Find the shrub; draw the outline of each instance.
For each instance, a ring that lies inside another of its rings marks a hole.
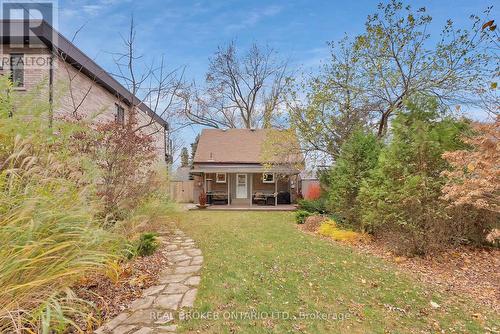
[[[361,130],[356,130],[350,137],[341,147],[341,152],[334,166],[328,175],[329,179],[328,206],[329,210],[336,213],[341,216],[346,223],[355,228],[360,229],[360,209],[358,201],[358,195],[362,182],[376,165],[380,149],[380,145],[376,136],[370,133],[366,133]]]
[[[365,229],[389,240],[389,244],[398,252],[413,254],[423,254],[447,243],[454,231],[453,220],[450,220],[446,212],[444,203],[440,199],[444,178],[441,173],[449,166],[441,156],[444,152],[464,147],[459,137],[467,128],[466,124],[448,117],[440,117],[434,100],[417,100],[406,105],[406,110],[397,114],[392,124],[391,143],[381,150],[377,166],[363,183],[359,197],[362,210],[362,222]]]
[[[105,229],[96,214],[114,206],[106,205],[107,199],[101,189],[105,166],[96,157],[94,143],[103,136],[85,120],[74,121],[58,119],[53,119],[52,128],[48,128],[49,108],[46,99],[39,100],[44,96],[35,91],[17,100],[15,92],[10,91],[7,78],[3,76],[0,80],[0,302],[0,332],[54,333],[80,331],[71,319],[84,317],[91,324],[95,313],[86,302],[76,298],[70,289],[72,285],[98,271],[110,270],[110,263],[122,262],[127,252],[129,243],[117,229]],[[130,188],[119,185],[125,194],[117,203],[120,209],[125,208],[129,212],[138,205],[143,204],[145,196],[149,200],[152,189],[156,191],[156,185],[147,183],[135,173],[128,182]],[[120,182],[125,180],[123,169],[116,169]],[[138,169],[142,175],[150,175],[144,163],[145,170]],[[149,243],[141,248],[147,252],[151,247]],[[127,160],[120,154],[120,161]],[[138,188],[143,190],[133,194]]]
[[[476,123],[473,127],[473,133],[469,136],[464,136],[464,142],[469,145],[468,149],[446,152],[442,156],[453,167],[443,172],[446,179],[446,183],[442,190],[443,194],[442,198],[450,204],[449,211],[456,222],[463,222],[457,226],[462,231],[461,235],[476,243],[486,242],[491,243],[491,236],[495,235],[494,229],[498,227],[498,216],[500,212],[500,174],[498,170],[498,161],[500,161],[500,116],[497,116],[496,121],[489,123]]]
[[[298,201],[298,209],[306,211],[312,213],[319,213],[323,214],[327,212],[325,202],[325,200],[321,198],[320,199],[314,200],[308,200],[304,199]]]
[[[154,233],[143,233],[140,237],[138,241],[137,248],[137,255],[141,256],[145,256],[152,255],[156,250],[159,246],[159,244],[157,240],[157,235]]]
[[[304,224],[305,220],[310,216],[312,215],[310,212],[302,210],[298,210],[295,214],[295,219],[297,224]]]
[[[124,243],[120,236],[114,235],[100,228],[93,216],[94,204],[89,197],[89,187],[80,185],[85,182],[73,157],[65,159],[51,149],[64,142],[65,138],[47,138],[41,137],[22,139],[18,136],[12,138],[5,130],[15,122],[24,125],[16,115],[12,118],[0,120],[0,137],[2,141],[3,153],[11,153],[0,160],[0,236],[0,294],[0,332],[38,332],[38,329],[50,329],[54,332],[62,331],[70,322],[67,317],[83,310],[82,302],[67,292],[67,288],[85,276],[103,268],[104,264],[118,256]],[[47,147],[46,142],[50,141],[51,145]]]
[[[346,230],[338,228],[335,222],[330,220],[321,225],[318,230],[318,233],[321,235],[332,238],[333,240],[342,242],[351,243],[365,242],[368,237],[364,234],[349,230]]]
[[[155,159],[155,147],[151,137],[141,131],[136,131],[131,124],[123,125],[115,121],[110,121],[98,125],[95,131],[86,131],[84,135],[80,134],[79,141],[86,141],[85,151],[93,160],[96,170],[99,174],[99,181],[97,185],[97,194],[102,200],[101,216],[105,217],[107,222],[114,222],[125,218],[150,191],[154,190],[150,182],[154,176],[153,170]]]

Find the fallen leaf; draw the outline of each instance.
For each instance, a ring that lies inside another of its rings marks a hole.
[[[430,304],[434,309],[440,308],[440,305],[433,301],[431,301]]]

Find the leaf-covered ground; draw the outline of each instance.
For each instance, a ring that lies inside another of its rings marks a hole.
[[[205,257],[201,285],[194,310],[180,324],[179,331],[184,332],[221,333],[289,333],[293,332],[314,333],[479,333],[499,331],[495,326],[500,320],[492,310],[476,304],[472,299],[462,300],[453,295],[420,282],[406,273],[401,272],[392,264],[372,255],[361,254],[352,248],[337,244],[303,233],[296,228],[292,213],[268,212],[214,212],[194,211],[179,214],[180,227],[196,240]]]

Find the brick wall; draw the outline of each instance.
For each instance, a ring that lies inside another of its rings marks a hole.
[[[70,116],[75,112],[80,116],[91,117],[94,123],[115,120],[117,103],[125,109],[125,118],[130,110],[119,98],[62,59],[58,58],[54,60],[53,90],[54,116]],[[41,94],[49,100],[48,92],[50,67],[48,63],[39,66],[35,63],[24,67],[24,87],[14,89],[21,94],[39,89]],[[148,125],[142,130],[147,134],[152,136],[157,150],[158,161],[164,163],[165,153],[165,130],[161,125],[153,121],[149,115],[141,111],[138,114],[138,125]],[[25,55],[25,59],[50,59],[50,53],[47,47],[34,48],[14,47],[3,45],[0,54],[3,59],[9,59],[11,53],[21,53]],[[10,75],[10,67],[5,62],[0,74]]]

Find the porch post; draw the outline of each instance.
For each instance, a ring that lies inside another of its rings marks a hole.
[[[229,207],[230,203],[230,174],[228,173],[226,174],[227,190],[227,204]]]
[[[274,175],[275,193],[274,191],[275,195],[275,206],[277,206],[278,205],[277,196],[278,195],[277,190],[278,175],[276,174]]]
[[[254,205],[253,204],[252,197],[253,199],[253,173],[250,173],[249,176],[250,192],[249,201],[250,199],[250,206]]]
[[[206,197],[207,197],[207,187],[206,174],[204,171],[203,176],[203,187],[202,191],[204,192]]]

